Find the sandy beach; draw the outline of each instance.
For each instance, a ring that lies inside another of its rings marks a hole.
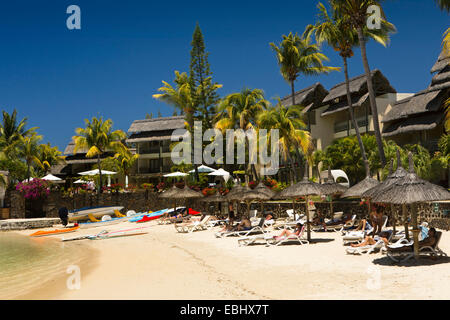
[[[262,244],[239,248],[236,237],[218,239],[213,236],[218,228],[186,234],[177,233],[173,225],[157,225],[154,221],[141,226],[147,227],[148,234],[96,241],[88,240],[65,242],[63,246],[77,245],[81,242],[93,252],[90,260],[80,266],[81,289],[68,290],[66,283],[70,275],[63,273],[37,290],[24,295],[21,299],[214,299],[424,299],[448,299],[450,295],[450,258],[444,258],[437,260],[425,259],[418,263],[414,261],[407,264],[395,265],[380,253],[359,256],[347,255],[338,233],[312,233],[313,243],[308,245],[289,244],[276,247],[267,247]],[[450,232],[443,232],[440,247],[444,252],[450,253]],[[107,228],[111,230],[137,226],[127,222]],[[99,232],[98,228],[79,231],[71,235],[91,234]],[[29,235],[30,230],[19,232]]]

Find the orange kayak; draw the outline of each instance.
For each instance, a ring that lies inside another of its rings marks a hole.
[[[49,231],[38,231],[32,234],[29,235],[33,237],[47,236],[52,235],[63,234],[76,231],[79,227],[80,226],[76,226],[76,227],[62,229],[58,229]]]

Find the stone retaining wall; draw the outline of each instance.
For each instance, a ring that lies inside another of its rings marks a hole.
[[[34,219],[16,219],[0,220],[0,231],[20,230],[40,228],[46,228],[51,227],[56,224],[61,224],[61,220],[58,218],[38,218]]]
[[[131,193],[105,193],[100,195],[92,194],[77,194],[65,198],[61,192],[51,192],[44,203],[44,209],[46,217],[58,217],[58,208],[65,206],[70,210],[79,209],[84,207],[105,206],[124,206],[124,213],[128,210],[135,210],[136,212],[155,211],[174,206],[174,201],[160,198],[158,193],[141,190]],[[417,205],[417,209],[419,213],[419,223],[423,221],[442,221],[438,224],[444,226],[443,221],[450,221],[450,215],[444,213],[450,211],[450,202],[445,203],[432,204],[426,203]],[[344,201],[342,200],[333,202],[333,208],[335,213],[341,211],[352,215],[356,214],[358,218],[367,218],[368,209],[366,205],[360,205],[359,201]],[[25,218],[25,200],[20,193],[16,191],[12,191],[7,198],[7,202],[9,202],[11,207],[11,218]],[[187,205],[197,210],[217,214],[217,209],[220,204],[204,202],[199,199],[187,201],[181,200],[176,201],[176,206],[183,206]],[[277,218],[287,217],[286,210],[292,209],[292,202],[271,202],[264,203],[264,210],[273,212]],[[330,204],[327,202],[316,202],[315,208],[328,217],[330,213]],[[295,203],[295,210],[300,213],[305,213],[305,203]],[[239,203],[239,212],[243,213],[247,212],[247,203]],[[261,207],[260,203],[252,203],[250,208],[261,213]],[[397,213],[397,217],[401,217],[401,206],[394,206],[394,209]],[[226,215],[228,212],[226,204],[222,204],[222,214]],[[385,208],[386,214],[391,215],[390,205]],[[400,218],[398,223],[401,223]]]

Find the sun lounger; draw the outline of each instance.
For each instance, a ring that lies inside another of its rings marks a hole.
[[[379,237],[375,236],[376,243],[372,245],[368,245],[360,247],[350,247],[346,248],[347,255],[348,254],[362,254],[364,253],[369,254],[376,251],[381,251],[382,253],[385,246],[385,242],[381,239]],[[393,234],[392,232],[388,239],[388,241],[392,241]]]
[[[379,240],[373,245],[368,245],[360,247],[347,247],[346,250],[347,254],[362,254],[364,253],[369,254],[377,250],[381,250],[385,245],[384,241],[383,240]]]
[[[251,234],[259,233],[263,233],[267,232],[264,229],[264,223],[265,219],[261,218],[260,219],[258,225],[253,227],[250,230],[233,231],[218,232],[214,235],[218,238],[222,238],[230,236],[239,236],[243,237],[247,236]]]
[[[251,244],[254,244],[260,241],[261,241],[265,244],[268,245],[267,242],[268,240],[273,239],[273,235],[265,233],[262,233],[264,234],[260,234],[251,236],[240,237],[238,240],[238,245],[241,246],[247,246]]]
[[[309,244],[309,240],[304,239],[304,236],[305,226],[303,226],[299,234],[299,235],[292,234],[289,236],[284,236],[280,238],[273,237],[269,238],[266,239],[267,244],[273,246],[278,246],[285,243],[295,241],[293,242],[297,242],[302,245],[305,244]]]
[[[211,217],[210,215],[206,215],[201,221],[196,221],[192,223],[184,224],[179,224],[175,223],[175,229],[180,233],[189,233],[193,232],[197,230],[206,230],[208,227],[207,223]]]
[[[403,262],[415,257],[414,256],[413,245],[413,240],[409,240],[409,241],[405,238],[399,240],[395,243],[393,245],[389,245],[385,250],[387,255],[392,261],[397,262]],[[419,248],[419,256],[421,257],[425,256],[438,257],[447,257],[447,254],[439,248],[439,243],[443,232],[436,232],[436,242],[434,246],[424,246]],[[392,249],[400,248],[401,247],[408,247],[412,250],[405,251],[401,251],[389,250]]]
[[[349,231],[344,234],[342,238],[344,246],[345,245],[352,243],[361,243],[366,237],[368,235],[372,233],[374,229],[372,227],[371,229],[362,231],[361,230],[355,231]]]

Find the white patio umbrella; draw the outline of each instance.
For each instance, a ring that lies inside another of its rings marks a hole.
[[[79,175],[86,176],[93,176],[101,174],[99,169],[94,169],[96,170],[92,170],[78,173]],[[105,170],[101,170],[103,176],[104,175],[114,175],[118,173],[116,172],[114,172]]]
[[[42,180],[53,181],[62,181],[62,179],[51,174],[46,175],[45,177],[41,178]]]
[[[226,183],[230,177],[230,173],[221,168],[217,170],[215,170],[215,171],[208,174],[208,175],[215,176],[222,176],[224,179]]]
[[[202,165],[197,168],[199,173],[210,173],[216,171],[216,170],[207,166],[203,165]],[[190,173],[195,173],[195,169],[194,169],[190,171],[188,172]]]
[[[77,173],[80,175],[87,176],[93,176],[101,174],[99,169],[95,169],[93,170]],[[111,184],[111,179],[110,175],[114,175],[118,173],[116,172],[114,172],[105,170],[101,170],[102,175],[107,175],[108,181],[108,188]]]
[[[77,184],[84,184],[88,182],[81,179],[78,180],[72,183]]]
[[[169,174],[164,175],[164,177],[181,177],[188,176],[188,174],[186,173],[178,172],[174,172]]]

